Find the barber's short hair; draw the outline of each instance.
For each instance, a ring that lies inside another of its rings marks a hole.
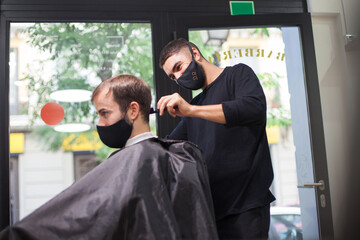
[[[92,94],[91,100],[92,104],[97,95],[103,90],[107,90],[109,95],[112,93],[115,101],[118,103],[122,112],[126,112],[131,102],[134,101],[138,103],[140,108],[140,112],[146,122],[149,122],[149,118],[151,102],[152,99],[151,94],[151,90],[148,84],[143,80],[139,78],[129,74],[120,74],[104,81],[98,85]]]
[[[192,48],[196,48],[199,52],[201,56],[203,56],[202,55],[199,49],[194,43],[190,42],[183,38],[178,38],[178,39],[170,41],[167,45],[164,46],[160,54],[159,61],[160,68],[163,68],[163,66],[166,60],[173,55],[181,51],[184,47],[189,48],[189,44]]]

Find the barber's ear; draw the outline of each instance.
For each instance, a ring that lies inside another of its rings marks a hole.
[[[192,47],[193,55],[195,59],[195,60],[200,61],[201,59],[201,55],[199,51],[194,47]]]
[[[138,103],[134,101],[130,103],[127,113],[130,119],[131,120],[133,121],[137,119],[139,115],[140,111],[140,108]]]

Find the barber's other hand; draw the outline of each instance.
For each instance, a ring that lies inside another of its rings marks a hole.
[[[181,117],[185,116],[189,116],[189,115],[191,111],[192,105],[191,105],[181,97],[178,93],[174,93],[174,94],[161,97],[157,104],[157,109],[159,110],[159,114],[161,117],[164,113],[165,108],[172,117],[176,117],[177,116]]]

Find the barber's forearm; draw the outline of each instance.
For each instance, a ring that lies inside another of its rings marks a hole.
[[[226,121],[222,106],[222,104],[218,104],[216,105],[204,105],[200,106],[196,105],[192,105],[188,115],[186,116],[191,117],[196,117],[215,122],[222,124],[226,124]]]

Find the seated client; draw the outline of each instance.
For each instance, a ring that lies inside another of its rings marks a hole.
[[[92,100],[100,119],[97,128],[100,138],[107,146],[120,149],[111,154],[109,158],[72,185],[16,224],[8,227],[0,233],[0,239],[92,239],[96,240],[109,239],[218,239],[217,235],[206,168],[201,151],[192,143],[185,141],[166,140],[158,138],[150,131],[149,118],[151,99],[151,92],[149,86],[141,79],[131,75],[118,75],[103,82],[93,91]]]

